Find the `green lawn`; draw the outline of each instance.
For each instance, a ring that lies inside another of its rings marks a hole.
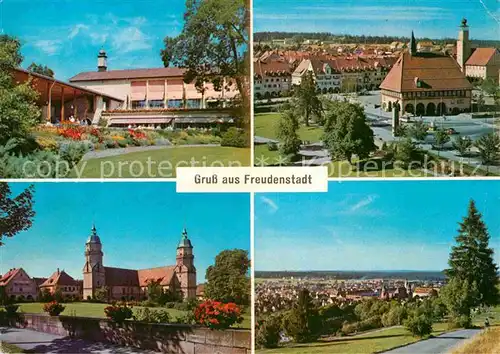
[[[257,353],[296,353],[307,354],[332,353],[355,354],[365,354],[377,352],[418,341],[418,338],[413,337],[408,331],[401,327],[389,328],[352,337],[337,338],[329,341],[320,341],[312,343],[302,344],[294,344],[290,346],[286,346],[275,349],[267,350],[258,350]],[[434,330],[433,335],[439,335],[447,330],[447,323],[439,323],[434,325]]]
[[[255,115],[254,122],[254,127],[255,135],[271,139],[277,139],[276,134],[276,130],[275,126],[280,116],[280,113],[261,113]],[[320,141],[323,133],[323,129],[313,126],[307,127],[302,124],[298,131],[298,134],[301,140],[306,141],[316,142]]]
[[[104,308],[108,306],[108,304],[96,303],[74,302],[76,303],[65,303],[64,306],[66,307],[62,314],[62,315],[88,317],[105,318]],[[26,313],[43,313],[43,303],[21,303],[20,306],[19,311]],[[171,320],[173,320],[186,314],[186,312],[184,311],[162,307],[160,308],[149,308],[152,310],[158,309],[167,310],[170,316]],[[242,324],[234,327],[247,329],[251,328],[251,319],[249,314],[246,313],[242,315],[244,319]],[[134,311],[144,307],[134,306]]]
[[[218,147],[184,147],[183,146],[158,150],[144,151],[103,158],[98,158],[80,162],[72,172],[70,178],[170,178],[175,177],[175,167],[221,167],[230,166],[234,167],[250,165],[250,149],[246,148]]]
[[[25,353],[25,351],[15,345],[7,343],[8,342],[0,342],[0,353],[17,353],[15,354],[21,353]]]

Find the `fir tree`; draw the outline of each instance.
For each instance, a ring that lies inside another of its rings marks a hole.
[[[303,116],[305,125],[309,127],[310,119],[314,115],[317,119],[321,120],[323,110],[322,103],[318,96],[316,87],[316,83],[313,76],[312,72],[308,72],[301,81],[301,82],[295,93],[295,97],[297,101],[297,105],[296,107]]]
[[[313,341],[319,337],[321,324],[317,309],[315,307],[312,303],[311,298],[307,289],[302,289],[299,293],[297,302],[294,306],[283,319],[283,326],[287,334],[293,338],[295,342],[302,343]]]
[[[498,304],[500,301],[499,291],[497,287],[499,283],[498,274],[498,268],[493,259],[494,253],[493,249],[489,247],[489,235],[481,214],[477,209],[473,200],[469,202],[468,214],[459,225],[460,225],[456,239],[457,245],[453,247],[450,254],[449,263],[450,268],[445,271],[450,280],[459,279],[457,280],[466,281],[470,284],[476,284],[477,288],[477,294],[470,306],[490,306]]]

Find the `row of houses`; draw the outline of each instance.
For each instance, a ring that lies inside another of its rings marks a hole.
[[[264,99],[286,95],[294,86],[298,86],[306,74],[310,72],[316,82],[318,92],[324,94],[328,93],[353,92],[377,89],[398,58],[391,56],[359,56],[339,57],[319,55],[303,57],[299,60],[289,60],[285,57],[277,59],[274,57],[260,58],[254,61],[254,91],[256,99]]]
[[[33,301],[39,298],[40,294],[48,292],[52,294],[59,292],[63,298],[81,299],[82,295],[83,280],[76,280],[63,270],[58,269],[48,278],[38,278],[29,276],[27,272],[22,268],[15,268],[10,270],[0,278],[0,286],[3,290],[5,297],[14,301]]]

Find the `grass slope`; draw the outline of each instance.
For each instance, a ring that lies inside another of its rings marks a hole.
[[[25,353],[25,351],[15,345],[7,343],[8,342],[0,342],[0,353],[17,353],[15,354],[21,353]]]
[[[495,354],[500,353],[500,327],[494,327],[489,329],[477,336],[471,341],[467,343],[463,346],[457,349],[452,352],[454,354],[474,354],[478,353],[485,354]]]
[[[174,147],[158,150],[154,150],[124,154],[122,155],[103,158],[92,159],[85,161],[81,161],[72,172],[71,178],[79,177],[86,178],[169,178],[175,177],[175,167],[187,167],[194,166],[199,167],[246,166],[250,166],[250,149],[244,148],[220,147]],[[84,171],[80,176],[76,171]],[[196,164],[192,164],[194,160]]]
[[[259,350],[255,353],[283,353],[320,354],[327,353],[358,354],[365,354],[383,351],[399,346],[412,343],[420,340],[412,336],[408,331],[401,327],[394,327],[379,330],[368,333],[350,337],[337,338],[332,340],[327,340],[304,344],[298,344],[288,347],[282,347],[270,350]],[[435,336],[444,333],[448,325],[444,323],[434,324],[434,330],[432,334]]]

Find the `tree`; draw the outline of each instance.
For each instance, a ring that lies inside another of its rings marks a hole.
[[[283,320],[283,326],[287,334],[293,338],[296,343],[304,343],[313,341],[319,337],[321,324],[320,318],[316,309],[312,303],[311,298],[307,289],[301,289],[298,295],[298,301],[293,307],[285,316]]]
[[[29,71],[36,73],[53,78],[54,76],[54,72],[48,67],[44,65],[40,64],[40,65],[33,62],[32,62],[28,68],[26,69]]]
[[[404,321],[404,325],[407,330],[411,332],[413,336],[420,337],[424,337],[430,335],[432,332],[432,328],[433,322],[431,317],[425,314],[419,314],[413,313]]]
[[[497,92],[498,88],[498,84],[491,78],[486,78],[488,79],[483,80],[480,87],[482,91],[491,96],[492,96]]]
[[[406,167],[410,166],[409,165],[414,159],[416,151],[414,144],[409,137],[405,139],[401,140],[396,144],[395,148],[394,159],[399,162],[400,162]]]
[[[445,271],[451,282],[467,282],[467,284],[460,283],[455,284],[455,287],[461,285],[468,290],[467,299],[471,298],[475,301],[468,302],[470,306],[492,306],[500,303],[500,297],[498,287],[499,282],[498,275],[498,268],[494,261],[494,251],[489,246],[490,237],[487,228],[482,219],[482,216],[477,209],[474,201],[472,199],[469,204],[467,216],[459,223],[460,227],[458,231],[458,235],[455,237],[456,245],[452,247],[448,263],[450,268]],[[477,287],[477,296],[473,294],[473,287]]]
[[[323,111],[322,103],[317,94],[317,89],[315,80],[311,71],[308,71],[303,77],[299,86],[295,91],[294,97],[296,98],[296,109],[300,112],[303,117],[305,125],[309,126],[311,116],[316,116],[317,118],[321,118]]]
[[[352,164],[352,156],[356,155],[361,159],[368,158],[371,152],[376,150],[376,146],[374,142],[374,134],[366,122],[366,118],[362,107],[358,105],[345,102],[333,102],[329,106],[326,115],[323,140],[332,158],[336,160],[346,159]]]
[[[417,119],[408,131],[408,134],[413,138],[418,141],[424,141],[427,136],[428,127],[427,126],[423,121]]]
[[[457,151],[459,156],[465,156],[470,150],[473,144],[471,139],[468,135],[463,137],[457,136],[452,143],[453,144],[453,148]]]
[[[4,244],[3,239],[7,237],[12,237],[18,233],[27,230],[32,226],[32,222],[35,215],[33,208],[34,200],[33,202],[34,188],[32,185],[16,196],[14,198],[8,183],[4,182],[0,182],[0,246]]]
[[[186,0],[186,10],[184,16],[184,25],[181,34],[176,37],[166,37],[164,41],[165,47],[161,52],[162,59],[166,67],[173,65],[186,69],[185,82],[195,82],[196,87],[201,91],[205,82],[212,82],[217,90],[222,90],[223,80],[227,78],[233,79],[240,94],[244,101],[248,100],[248,88],[245,82],[249,68],[248,48],[249,42],[248,30],[249,26],[249,7],[245,0]]]
[[[95,290],[94,297],[97,301],[104,302],[108,301],[109,297],[109,291],[108,287],[104,286],[103,286],[101,287],[100,287]]]
[[[301,141],[299,137],[297,132],[299,128],[298,118],[295,112],[291,109],[286,109],[288,110],[283,111],[276,127],[276,133],[277,137],[281,142],[280,147],[279,145],[280,154],[284,156],[292,155],[295,156],[298,152],[301,145]]]
[[[4,144],[11,138],[17,137],[24,138],[29,134],[30,129],[40,122],[41,116],[41,111],[36,104],[39,94],[32,88],[30,80],[21,84],[16,84],[13,79],[12,73],[12,69],[18,67],[22,61],[22,57],[20,53],[20,41],[10,36],[0,35],[0,144]]]
[[[148,300],[155,303],[158,303],[161,297],[162,297],[163,291],[159,280],[149,279],[147,283],[147,292]]]
[[[435,144],[439,147],[438,154],[439,156],[439,150],[442,150],[445,144],[450,141],[450,137],[446,131],[442,129],[438,129],[437,131],[436,129],[434,136],[435,140]]]
[[[499,159],[500,149],[500,137],[496,135],[493,131],[492,133],[482,136],[477,140],[475,144],[479,151],[480,159],[481,157],[482,164],[486,165],[487,173],[489,172],[489,165],[495,163]]]
[[[277,314],[273,314],[266,318],[258,327],[256,333],[256,337],[255,341],[258,346],[266,348],[277,348],[280,340],[280,335],[282,328],[282,317]]]
[[[469,280],[455,277],[450,280],[446,286],[441,289],[440,296],[448,311],[451,316],[451,320],[461,327],[468,327],[470,324],[471,309],[477,305],[477,300],[479,296],[479,293],[476,282],[470,283]]]
[[[207,282],[205,286],[205,295],[208,299],[215,300],[227,303],[232,302],[241,305],[246,305],[250,303],[250,279],[248,275],[248,271],[250,266],[250,262],[247,251],[239,249],[225,250],[216,255],[215,264],[208,267],[206,273]]]

